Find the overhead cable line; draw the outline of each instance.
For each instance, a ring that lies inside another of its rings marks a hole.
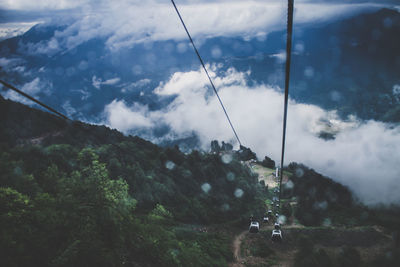
[[[36,99],[11,85],[2,80],[0,80],[0,83],[4,85],[6,87],[10,89],[27,98],[43,107],[51,112],[55,114],[59,117],[65,120],[70,120],[68,117],[52,108]]]
[[[286,132],[287,118],[288,100],[289,92],[290,72],[291,58],[292,40],[293,22],[293,18],[294,0],[288,0],[288,4],[287,27],[287,31],[286,54],[286,58],[285,81],[285,85],[284,108],[283,126],[282,145],[280,171],[279,194],[279,209],[280,207],[281,196],[282,188],[283,168],[284,160],[285,146]]]
[[[90,129],[86,127],[83,123],[79,121],[75,121],[63,114],[52,108],[28,94],[24,92],[9,84],[2,80],[0,80],[0,83],[4,85],[6,87],[25,97],[34,102],[38,104],[57,116],[59,118],[65,121],[69,122],[73,122],[72,125],[76,129],[86,132],[91,135],[97,139],[99,145],[104,144],[109,144],[113,146],[119,150],[121,152],[125,152],[121,147],[114,143],[110,143],[105,139],[101,136],[100,136],[95,132],[90,132],[89,133]]]
[[[234,127],[225,108],[213,82],[209,74],[201,57],[197,49],[189,32],[182,18],[174,1],[175,0],[171,0],[172,3],[175,9],[184,28],[192,45],[195,52],[205,72],[214,91],[223,110],[233,132],[240,146],[242,146],[242,144]]]

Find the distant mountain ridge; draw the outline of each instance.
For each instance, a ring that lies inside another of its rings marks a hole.
[[[68,51],[58,51],[56,46],[45,53],[44,44],[52,38],[57,31],[62,32],[64,26],[37,25],[23,35],[0,42],[0,49],[3,60],[0,77],[19,87],[35,81],[44,88],[35,94],[46,102],[52,103],[55,107],[68,113],[75,118],[84,118],[91,121],[99,121],[105,105],[116,99],[123,99],[128,103],[137,102],[148,105],[151,110],[157,110],[168,104],[172,99],[160,99],[152,92],[161,82],[168,80],[171,75],[177,71],[197,70],[199,66],[198,60],[187,42],[178,42],[173,40],[135,45],[131,48],[125,48],[115,51],[109,50],[105,44],[106,40],[101,38],[92,39]],[[393,92],[395,86],[400,83],[400,78],[397,71],[400,67],[400,15],[396,10],[382,9],[374,13],[358,15],[352,18],[323,25],[308,25],[295,28],[291,88],[291,97],[299,102],[315,104],[327,109],[336,109],[344,116],[355,114],[364,119],[374,119],[395,122],[400,122],[399,98]],[[233,67],[241,71],[251,70],[249,85],[253,83],[266,83],[283,87],[283,63],[281,54],[285,46],[285,31],[270,33],[265,40],[255,38],[248,40],[238,37],[218,37],[207,39],[200,47],[200,52],[206,62],[224,63],[220,71]],[[32,53],[41,50],[43,53]]]

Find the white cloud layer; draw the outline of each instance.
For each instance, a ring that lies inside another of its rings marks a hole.
[[[62,31],[57,31],[52,39],[45,43],[41,43],[31,48],[37,53],[53,53],[56,51],[69,50],[93,38],[105,38],[107,46],[111,49],[119,49],[123,47],[130,47],[138,43],[160,40],[186,40],[187,36],[172,6],[169,1],[100,1],[95,4],[90,2],[75,9],[74,22]],[[245,38],[256,37],[263,38],[272,31],[285,28],[286,22],[286,3],[282,1],[216,1],[212,2],[177,3],[188,28],[198,44],[201,44],[204,38],[219,36],[241,36]],[[363,12],[377,8],[376,4],[303,3],[298,2],[295,9],[295,25],[306,23],[320,23],[328,21],[333,18],[350,16],[358,12]],[[70,7],[76,7],[73,0]],[[56,18],[52,23],[57,22]]]
[[[41,93],[50,94],[51,92],[52,87],[52,83],[41,81],[40,78],[35,78],[30,82],[26,83],[21,87],[21,91],[22,91],[36,98],[37,99],[39,99],[38,94]],[[28,105],[33,105],[34,103],[30,100],[11,90],[6,90],[2,95],[6,98],[15,101]]]
[[[325,174],[350,187],[362,201],[368,204],[387,203],[400,203],[399,187],[400,167],[400,126],[394,126],[374,121],[358,121],[354,118],[344,121],[340,120],[335,111],[326,111],[316,106],[297,103],[290,100],[288,116],[286,163],[294,161],[303,163]],[[194,132],[199,136],[203,148],[207,149],[211,140],[215,139],[235,142],[232,132],[216,98],[209,89],[208,82],[201,70],[182,73],[175,73],[169,81],[161,84],[155,91],[160,97],[176,95],[175,100],[162,111],[149,111],[147,107],[136,103],[131,106],[124,102],[115,100],[105,108],[107,123],[112,127],[125,131],[164,124],[169,126],[173,132],[169,133],[176,138],[185,137]],[[283,102],[283,96],[279,89],[264,85],[248,87],[246,81],[247,74],[230,69],[223,75],[214,79],[222,99],[244,145],[248,146],[257,153],[260,158],[267,154],[277,161],[280,157]],[[326,141],[317,137],[317,133],[328,126],[331,131],[337,133],[335,140]]]
[[[95,76],[93,76],[92,79],[92,84],[95,88],[100,89],[102,85],[115,85],[119,83],[121,79],[118,77],[109,79],[104,81],[100,78],[98,78]]]

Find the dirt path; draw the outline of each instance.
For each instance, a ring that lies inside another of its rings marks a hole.
[[[244,231],[239,234],[240,235],[235,236],[233,243],[232,242],[233,251],[235,262],[229,265],[231,267],[240,267],[245,266],[243,263],[241,256],[241,244],[247,232],[248,231]]]

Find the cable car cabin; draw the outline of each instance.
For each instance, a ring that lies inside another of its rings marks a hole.
[[[281,230],[274,230],[272,231],[271,240],[274,242],[281,242],[282,240],[282,235]]]
[[[249,228],[249,232],[252,233],[258,233],[259,231],[259,223],[255,221],[254,221],[252,222],[251,223]]]
[[[279,204],[276,204],[276,208],[279,208]]]
[[[274,225],[274,229],[277,230],[281,230],[280,224],[279,223],[275,223]]]
[[[268,210],[267,215],[268,216],[272,216],[272,210]]]
[[[269,221],[269,217],[268,216],[264,216],[263,218],[263,222],[266,223],[270,222]]]
[[[278,218],[279,216],[278,212],[277,214],[276,212],[275,217]]]

